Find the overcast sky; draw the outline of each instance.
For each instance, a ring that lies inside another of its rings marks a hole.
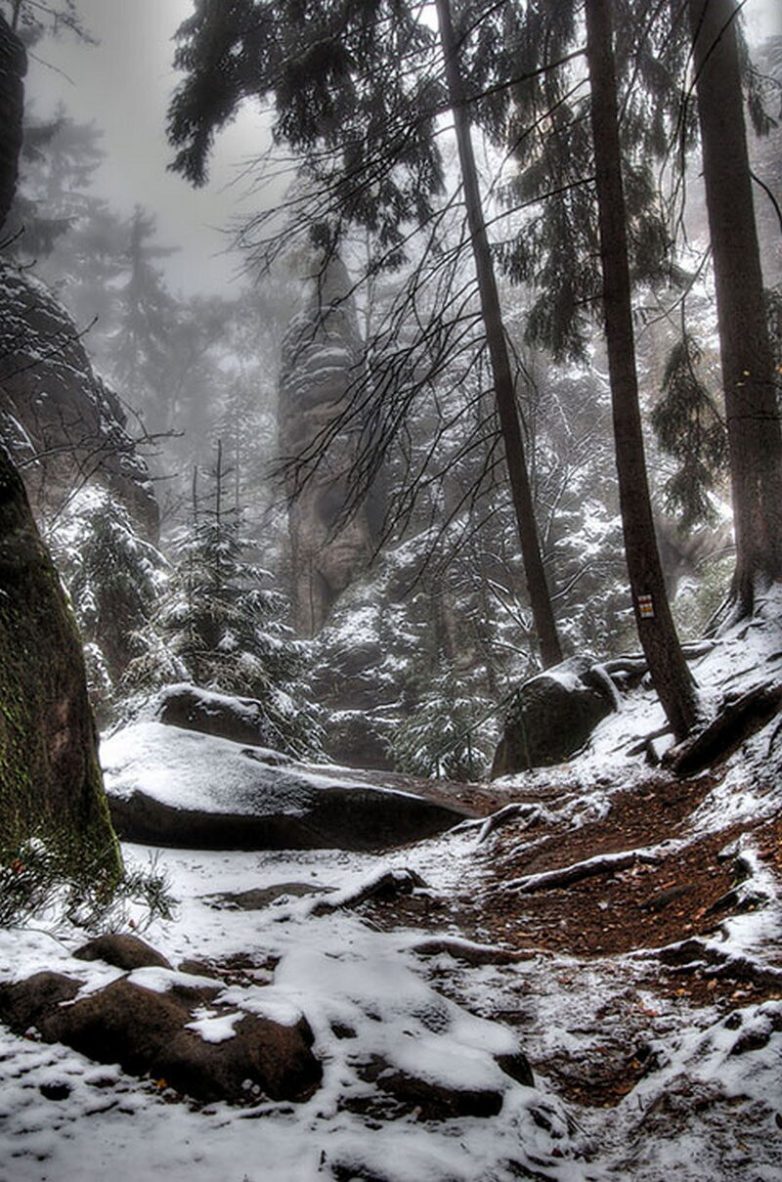
[[[210,170],[212,179],[206,190],[194,191],[183,179],[165,170],[173,155],[165,139],[166,109],[176,78],[172,65],[174,31],[193,10],[192,0],[79,0],[79,10],[88,28],[101,42],[92,48],[66,40],[42,43],[38,53],[47,64],[30,62],[27,93],[38,114],[46,114],[60,99],[79,122],[95,121],[105,132],[103,145],[108,155],[95,187],[117,208],[128,215],[138,202],[157,215],[160,242],[181,248],[165,264],[171,288],[187,293],[228,287],[237,270],[238,259],[225,256],[226,234],[219,232],[236,216],[253,208],[252,200],[240,200],[247,187],[239,179],[243,164],[264,145],[263,125],[258,113],[246,112],[219,139]],[[748,0],[744,10],[751,36],[782,31],[782,0]]]
[[[210,171],[211,183],[199,192],[178,176],[165,170],[173,155],[165,136],[166,109],[177,77],[172,66],[174,31],[192,9],[192,0],[79,0],[79,10],[87,27],[100,42],[96,48],[75,44],[72,38],[43,42],[36,52],[42,61],[30,61],[26,92],[37,114],[44,114],[61,99],[77,122],[94,122],[104,130],[103,146],[108,155],[95,185],[119,211],[129,214],[138,202],[157,215],[160,242],[182,248],[164,264],[173,290],[209,290],[229,283],[237,268],[237,259],[225,257],[226,235],[220,232],[240,210],[240,198],[247,186],[237,181],[242,163],[256,150],[264,135],[259,117],[249,111],[221,136]]]

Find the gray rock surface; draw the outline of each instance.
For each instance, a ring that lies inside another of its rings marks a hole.
[[[109,489],[126,508],[147,540],[158,541],[159,511],[146,465],[137,454],[119,398],[94,371],[72,317],[43,283],[9,265],[0,264],[0,432],[17,462],[25,461],[23,472],[27,491],[35,511],[60,509],[78,481],[83,483],[85,474]]]
[[[610,714],[614,706],[611,690],[590,657],[573,657],[531,679],[521,686],[512,701],[505,720],[503,736],[496,750],[492,771],[492,778],[537,767],[555,765],[566,761],[585,745],[597,724]]]
[[[254,758],[255,750],[225,740],[155,723],[137,723],[114,735],[100,747],[112,819],[119,834],[127,840],[179,848],[240,849],[296,849],[337,848],[363,850],[387,848],[441,832],[465,819],[463,810],[447,806],[411,792],[382,787],[344,769],[296,764],[275,767]]]
[[[234,697],[208,691],[189,684],[183,683],[168,686],[157,695],[150,704],[147,711],[161,723],[261,748],[253,757],[259,761],[279,765],[292,762],[288,756],[267,748],[268,737],[263,706],[256,699]]]
[[[328,443],[328,460],[309,470],[308,482],[301,488],[294,472],[289,475],[288,490],[292,497],[289,513],[289,527],[293,564],[293,597],[298,631],[313,636],[321,627],[336,600],[366,566],[372,551],[371,503],[365,502],[346,520],[340,520],[349,493],[349,474],[356,452],[356,442],[361,425],[355,415],[349,427],[334,431],[335,420],[349,407],[356,381],[360,381],[361,344],[350,277],[342,261],[335,255],[314,279],[306,306],[290,324],[283,343],[279,406],[280,448],[286,461],[303,455],[325,435],[334,432]]]

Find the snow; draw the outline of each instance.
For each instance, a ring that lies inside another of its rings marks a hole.
[[[586,959],[530,949],[512,964],[450,954],[488,949],[449,926],[425,938],[443,941],[443,952],[425,958],[415,952],[422,934],[412,929],[379,930],[348,903],[386,871],[415,870],[436,896],[479,890],[492,854],[493,833],[480,823],[468,823],[436,839],[382,857],[334,850],[249,852],[157,851],[157,871],[165,871],[178,905],[173,921],[156,920],[143,935],[177,967],[186,959],[220,965],[238,956],[250,967],[241,981],[190,976],[180,969],[136,969],[132,982],[161,991],[182,983],[223,986],[212,1002],[194,1008],[189,1027],[209,1043],[230,1039],[244,1013],[291,1025],[306,1017],[324,1073],[322,1085],[305,1103],[274,1103],[248,1093],[248,1107],[188,1105],[158,1081],[134,1079],[115,1066],[97,1066],[73,1050],[0,1031],[0,1182],[128,1182],[164,1172],[171,1182],[315,1182],[372,1176],[393,1182],[508,1182],[526,1174],[562,1182],[780,1182],[782,1167],[779,1133],[782,1065],[782,1000],[756,1001],[738,986],[730,1015],[681,995],[663,1004],[649,986],[654,950]],[[259,769],[229,742],[143,721],[103,742],[102,755],[113,791],[129,791],[136,782],[181,805],[207,794],[217,808],[246,790],[243,769]],[[533,772],[496,784],[498,793],[520,786],[546,817],[571,830],[609,813],[613,793],[641,782],[648,769],[628,750],[661,722],[659,706],[644,688],[598,727],[589,750],[571,765]],[[730,758],[724,779],[711,786],[677,843],[779,812],[782,786],[773,722]],[[769,971],[782,929],[782,903],[777,878],[749,835],[728,851],[747,875],[737,891],[755,907],[726,914],[708,944],[715,961],[702,969],[705,979],[729,962],[749,957]],[[760,626],[733,629],[693,664],[712,705],[727,690],[737,693],[778,672],[782,637],[778,599],[769,599]],[[44,914],[33,926],[0,931],[0,979],[20,979],[46,968],[84,982],[82,994],[116,979],[120,970],[72,958],[85,935]],[[497,1091],[503,1100],[497,1116],[427,1120],[410,1110],[389,1118],[390,1099],[381,1092],[384,1073],[401,1072],[443,1088]],[[653,1065],[611,1109],[564,1102],[551,1063],[565,1059],[574,1075],[600,1055],[623,1062],[643,1045]],[[311,883],[313,894],[282,896],[261,911],[217,909],[214,894]],[[525,1088],[500,1070],[496,1057],[520,1049],[530,1056],[537,1086]],[[300,773],[309,788],[354,780],[330,768]],[[526,812],[508,813],[521,849],[537,840]],[[152,851],[125,844],[129,865],[145,867]],[[331,890],[327,912],[315,907],[318,887]],[[370,1061],[382,1067],[376,1084],[364,1078]],[[144,915],[131,907],[128,918],[140,926]]]
[[[278,907],[251,914],[212,910],[203,895],[218,882],[223,890],[298,880],[352,891],[378,874],[378,858],[334,851],[230,855],[167,851],[162,857],[181,905],[176,923],[156,923],[144,936],[172,960],[242,954],[260,962],[270,956],[281,958],[268,985],[258,969],[259,984],[227,986],[215,1001],[234,1010],[223,1016],[202,1007],[195,1012],[190,1027],[210,1042],[229,1038],[244,1012],[292,1024],[304,1013],[315,1034],[315,1050],[324,1067],[324,1082],[310,1101],[297,1105],[262,1102],[246,1110],[216,1104],[200,1110],[176,1102],[152,1082],[136,1082],[117,1068],[98,1068],[75,1052],[18,1038],[0,1028],[0,1182],[98,1182],[109,1170],[115,1182],[134,1182],[149,1172],[165,1170],[172,1182],[247,1178],[255,1182],[313,1182],[334,1177],[331,1166],[354,1167],[359,1178],[369,1168],[400,1182],[475,1182],[476,1178],[509,1182],[514,1176],[504,1162],[546,1160],[551,1178],[574,1181],[587,1177],[576,1160],[565,1109],[553,1094],[519,1085],[499,1069],[493,1056],[518,1050],[515,1033],[443,997],[428,981],[406,933],[380,933],[346,909],[313,917],[305,897],[287,905],[282,923]],[[503,1094],[502,1111],[494,1118],[463,1117],[428,1123],[406,1114],[389,1123],[361,1114],[361,1102],[374,1092],[359,1071],[375,1055],[391,1067],[452,1089],[491,1089]],[[56,942],[42,932],[0,933],[0,963],[7,963],[13,950],[16,976],[25,976],[43,966],[105,984],[106,966],[71,959],[76,933]],[[160,969],[141,969],[129,975],[133,982],[157,989],[202,979]],[[38,1090],[47,1081],[66,1082],[71,1091],[63,1101],[46,1101]],[[150,852],[141,847],[125,847],[126,858],[143,864]],[[468,851],[474,838],[451,838],[448,849]],[[335,1028],[351,1035],[337,1038]]]
[[[289,816],[306,816],[318,791],[339,788],[364,791],[377,795],[412,796],[395,789],[385,789],[358,779],[342,780],[336,767],[313,771],[284,759],[285,767],[268,766],[263,763],[263,749],[154,722],[137,722],[116,732],[101,743],[100,754],[108,795],[127,800],[139,791],[173,808],[219,814],[265,816],[283,813]]]
[[[196,1009],[194,1020],[186,1024],[186,1028],[194,1031],[205,1041],[211,1043],[219,1043],[235,1037],[235,1025],[244,1016],[241,1012],[225,1015],[220,1015],[206,1010]]]

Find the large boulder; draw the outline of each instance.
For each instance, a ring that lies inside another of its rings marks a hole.
[[[0,988],[0,1016],[13,1030],[24,1034],[32,1025],[47,1042],[60,1042],[101,1063],[118,1063],[130,1073],[161,1079],[179,1091],[204,1101],[256,1101],[261,1094],[276,1100],[300,1100],[308,1097],[321,1080],[322,1068],[310,1049],[314,1040],[311,1029],[303,1016],[288,1024],[223,1006],[216,999],[221,985],[206,985],[197,977],[189,987],[186,974],[164,974],[160,973],[152,989],[127,976],[76,999],[80,982],[55,974],[44,974]]]
[[[167,686],[149,704],[145,712],[161,723],[264,749],[256,753],[256,758],[265,758],[266,762],[279,764],[290,762],[290,758],[267,747],[270,737],[267,716],[262,703],[254,699],[229,696],[202,689],[190,684],[183,683]]]
[[[101,754],[112,817],[119,834],[128,840],[181,848],[242,849],[279,849],[340,848],[354,850],[381,849],[430,836],[463,821],[465,813],[410,792],[386,788],[342,769],[294,764],[275,766],[256,748],[154,722],[139,722],[118,732],[102,744]]]
[[[492,778],[537,767],[554,765],[567,761],[586,744],[594,729],[614,708],[614,695],[607,675],[588,657],[575,657],[530,679],[519,688],[511,702],[504,724],[504,732],[496,751],[492,768]]]

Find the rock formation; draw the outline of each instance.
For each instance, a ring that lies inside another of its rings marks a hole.
[[[0,438],[0,854],[15,854],[19,875],[25,874],[24,851],[31,839],[43,844],[49,853],[58,855],[62,871],[87,872],[95,884],[110,887],[122,871],[119,848],[110,823],[98,760],[95,729],[88,702],[83,654],[73,615],[51,559],[39,535],[23,484]],[[4,218],[14,192],[23,99],[24,54],[6,23],[0,19],[0,218]],[[30,347],[19,321],[10,327],[1,315],[2,332],[19,354]],[[0,363],[5,363],[4,350],[0,344]]]
[[[505,720],[503,736],[496,750],[492,771],[492,778],[538,767],[555,765],[567,761],[586,744],[593,730],[614,708],[614,694],[608,676],[588,657],[574,657],[522,683],[512,700]]]
[[[387,788],[372,781],[371,774],[295,763],[271,763],[267,750],[160,723],[138,723],[116,732],[100,746],[113,822],[122,839],[173,848],[200,849],[319,849],[376,850],[401,845],[449,829],[466,818],[466,812],[406,789]]]
[[[64,863],[83,872],[89,866],[96,882],[104,873],[111,879],[120,871],[119,853],[109,820],[97,755],[95,730],[88,702],[81,642],[71,610],[50,557],[36,528],[21,480],[0,443],[0,851],[20,850],[28,839],[40,838]]]
[[[43,283],[8,265],[0,267],[0,433],[22,474],[34,511],[40,515],[57,511],[74,489],[90,481],[99,481],[121,501],[148,540],[156,541],[158,532],[158,510],[147,471],[126,428],[126,417],[118,398],[94,372],[77,329],[69,315]]]
[[[359,374],[361,346],[348,272],[336,256],[316,279],[304,310],[290,323],[283,345],[279,416],[281,454],[286,461],[296,459],[323,438],[348,405]],[[347,500],[348,475],[355,452],[357,424],[336,432],[302,491],[297,489],[294,474],[289,475],[287,487],[292,500],[288,517],[293,567],[293,594],[298,631],[311,636],[320,629],[337,597],[365,567],[372,550],[370,516],[366,503],[346,522],[339,521]]]

